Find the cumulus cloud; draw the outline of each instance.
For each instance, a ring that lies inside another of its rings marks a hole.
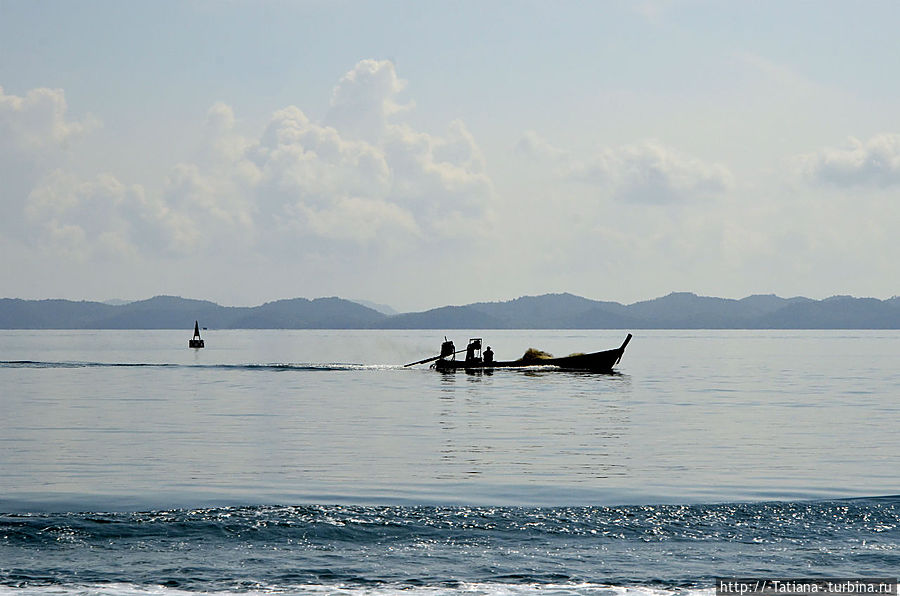
[[[151,245],[176,253],[189,253],[204,249],[216,249],[248,246],[255,237],[252,207],[243,191],[241,170],[227,173],[217,168],[206,171],[195,164],[184,163],[175,165],[167,179],[161,200],[152,202],[155,220],[160,226]]]
[[[864,142],[851,137],[846,145],[840,148],[824,148],[814,153],[801,156],[798,161],[801,172],[806,179],[814,183],[833,185],[838,187],[869,186],[885,188],[900,184],[900,134],[883,133],[875,136]]]
[[[554,163],[563,162],[567,162],[572,159],[569,153],[552,145],[543,138],[536,131],[527,131],[517,144],[516,149],[518,153],[532,160],[549,160]]]
[[[415,236],[419,234],[419,229],[412,215],[395,204],[379,199],[365,199],[357,197],[343,197],[324,207],[316,208],[301,203],[288,208],[288,214],[295,216],[288,219],[290,225],[302,232],[333,240],[350,240],[357,243],[370,244],[381,234],[389,245],[398,234]]]
[[[391,171],[380,148],[365,141],[345,139],[336,129],[314,123],[297,107],[292,106],[275,112],[261,138],[244,155],[261,173],[260,183],[271,197],[278,197],[277,202],[326,203],[336,196],[384,195],[391,184]]]
[[[586,158],[579,158],[564,150],[554,147],[534,132],[528,132],[516,147],[521,155],[550,164],[559,178],[605,189],[618,199],[636,203],[657,204],[677,202],[695,197],[705,197],[721,193],[733,187],[733,176],[725,166],[707,162],[655,141],[649,141],[612,148],[602,148]]]
[[[363,60],[341,78],[332,94],[328,123],[341,130],[344,135],[353,138],[379,138],[387,129],[391,117],[413,107],[413,103],[399,104],[396,97],[406,88],[406,82],[398,77],[392,63],[388,61]]]
[[[574,165],[568,174],[573,178],[590,183],[603,183],[609,180],[616,188],[616,194],[623,199],[643,203],[667,203],[700,196],[707,196],[725,191],[732,186],[732,176],[724,166],[708,163],[653,141],[602,151],[586,162]]]
[[[449,128],[445,137],[440,137],[415,131],[405,126],[394,127],[387,138],[384,147],[385,154],[393,168],[393,183],[390,194],[400,204],[416,213],[419,218],[433,228],[445,215],[463,216],[478,219],[487,213],[492,191],[491,182],[487,174],[484,158],[474,139],[461,121],[454,121]]]
[[[94,125],[94,120],[88,119],[81,122],[68,120],[66,114],[68,108],[63,90],[40,88],[29,91],[24,97],[6,94],[0,86],[0,149],[5,153],[29,157],[33,159],[42,160],[61,150],[65,149],[70,141]]]
[[[255,213],[260,224],[294,234],[367,243],[383,232],[418,234],[418,226],[411,212],[398,204],[391,194],[395,174],[382,148],[369,142],[344,138],[335,128],[314,123],[299,108],[292,106],[275,113],[262,136],[243,156],[243,161],[258,172],[250,189],[255,199]]]
[[[58,250],[79,260],[85,260],[98,253],[121,254],[133,254],[137,248],[131,240],[131,229],[143,221],[164,219],[166,212],[161,212],[148,202],[141,187],[124,185],[111,175],[102,173],[92,180],[84,181],[58,169],[50,175],[29,194],[25,209],[26,218],[39,233],[41,244]]]
[[[62,165],[75,140],[98,124],[94,119],[73,120],[67,116],[68,107],[62,90],[41,88],[31,90],[24,96],[8,95],[0,86],[0,192],[0,233],[4,228],[14,231],[21,218],[21,211],[29,192],[44,175]]]
[[[398,118],[411,104],[402,106],[396,97],[405,87],[389,61],[364,60],[341,78],[332,95],[332,107],[325,124],[312,121],[299,107],[291,106],[275,112],[262,136],[248,147],[241,160],[245,169],[259,173],[254,190],[256,212],[263,221],[270,220],[276,228],[326,238],[342,238],[371,244],[379,236],[394,245],[400,236],[415,239],[456,236],[472,230],[472,225],[489,216],[493,190],[481,149],[462,121],[451,121],[444,136],[416,130]],[[360,225],[363,220],[368,222],[367,230]]]
[[[107,250],[112,253],[185,254],[251,248],[262,250],[321,246],[321,242],[394,250],[405,242],[440,242],[469,233],[489,216],[493,190],[481,149],[463,121],[451,121],[442,135],[414,129],[400,117],[412,104],[402,105],[396,98],[406,88],[390,62],[363,60],[340,79],[333,91],[331,110],[325,123],[315,122],[297,105],[276,110],[263,130],[256,136],[239,134],[234,110],[224,102],[213,104],[200,126],[204,143],[194,160],[174,164],[165,180],[129,185],[110,173],[83,179],[62,168],[47,168],[31,183],[23,211],[42,244],[83,259]],[[63,94],[39,89],[26,99],[6,97],[5,128],[16,131],[14,142],[5,142],[15,154],[46,152],[85,130],[84,124],[66,121]]]
[[[209,167],[237,160],[250,144],[250,141],[235,131],[236,121],[233,109],[223,102],[216,102],[208,111],[203,127],[204,139],[204,145],[199,160]]]

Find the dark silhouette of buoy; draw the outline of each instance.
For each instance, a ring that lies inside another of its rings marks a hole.
[[[204,340],[200,336],[199,326],[198,321],[195,321],[194,335],[189,341],[189,348],[204,348]]]

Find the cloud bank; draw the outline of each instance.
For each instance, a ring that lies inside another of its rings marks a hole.
[[[99,288],[93,298],[140,297],[162,292],[192,294],[187,288],[227,303],[253,303],[279,297],[335,293],[395,302],[407,295],[426,305],[499,298],[550,291],[569,291],[595,297],[617,298],[613,291],[641,298],[680,289],[723,295],[722,282],[741,295],[762,291],[809,293],[809,279],[820,279],[821,292],[834,293],[833,274],[815,275],[839,265],[845,281],[863,288],[900,258],[890,230],[876,224],[900,216],[888,191],[900,183],[900,135],[882,134],[838,148],[826,147],[793,159],[807,184],[797,185],[776,175],[736,174],[727,166],[655,139],[604,145],[585,151],[558,147],[533,131],[523,134],[512,155],[494,154],[508,169],[492,180],[482,146],[462,119],[445,121],[428,130],[413,124],[417,107],[391,61],[363,60],[337,79],[320,118],[298,105],[280,106],[248,131],[234,106],[219,100],[197,117],[189,138],[200,139],[186,159],[168,164],[159,178],[129,176],[88,155],[73,160],[98,126],[96,119],[70,114],[63,90],[36,89],[19,96],[0,91],[0,245],[8,257],[2,273],[12,288],[29,286],[34,297],[65,294],[56,288]],[[851,200],[857,193],[840,190],[868,188],[869,201]],[[128,148],[139,167],[141,156],[137,146]]]
[[[17,196],[3,200],[13,217],[32,230],[28,237],[45,248],[82,260],[101,253],[167,255],[215,254],[236,249],[282,250],[292,245],[296,250],[338,243],[372,251],[394,250],[414,242],[440,244],[471,233],[490,217],[493,189],[480,148],[462,121],[450,122],[443,136],[415,129],[402,120],[413,104],[397,101],[405,86],[389,61],[363,60],[341,78],[334,89],[326,122],[315,122],[297,105],[275,110],[261,134],[247,137],[238,132],[233,108],[221,101],[210,108],[202,125],[205,138],[196,160],[173,165],[159,193],[148,190],[154,185],[120,180],[113,172],[82,180],[66,168],[59,156],[71,139],[88,131],[88,124],[67,119],[64,92],[38,88],[22,98],[0,94],[0,125],[4,166],[19,178]]]

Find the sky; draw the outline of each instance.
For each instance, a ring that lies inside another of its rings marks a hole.
[[[889,298],[900,292],[900,43],[896,35],[900,6],[897,2],[497,1],[188,0],[156,2],[0,0],[0,298],[142,299],[161,294],[213,300],[224,305],[255,305],[282,298],[333,296],[374,301],[404,311],[557,292],[628,303],[682,291],[734,299],[758,293],[819,298],[840,294]]]

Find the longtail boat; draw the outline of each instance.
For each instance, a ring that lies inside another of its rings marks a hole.
[[[466,358],[457,360],[455,356],[456,352],[451,342],[446,341],[442,347],[442,355],[428,360],[435,360],[431,367],[437,370],[513,368],[544,366],[567,370],[575,370],[597,372],[611,372],[621,359],[632,335],[628,334],[620,348],[597,352],[576,354],[557,358],[536,350],[528,350],[521,359],[510,361],[493,361],[487,352],[481,355],[481,338],[470,339],[466,352]]]

